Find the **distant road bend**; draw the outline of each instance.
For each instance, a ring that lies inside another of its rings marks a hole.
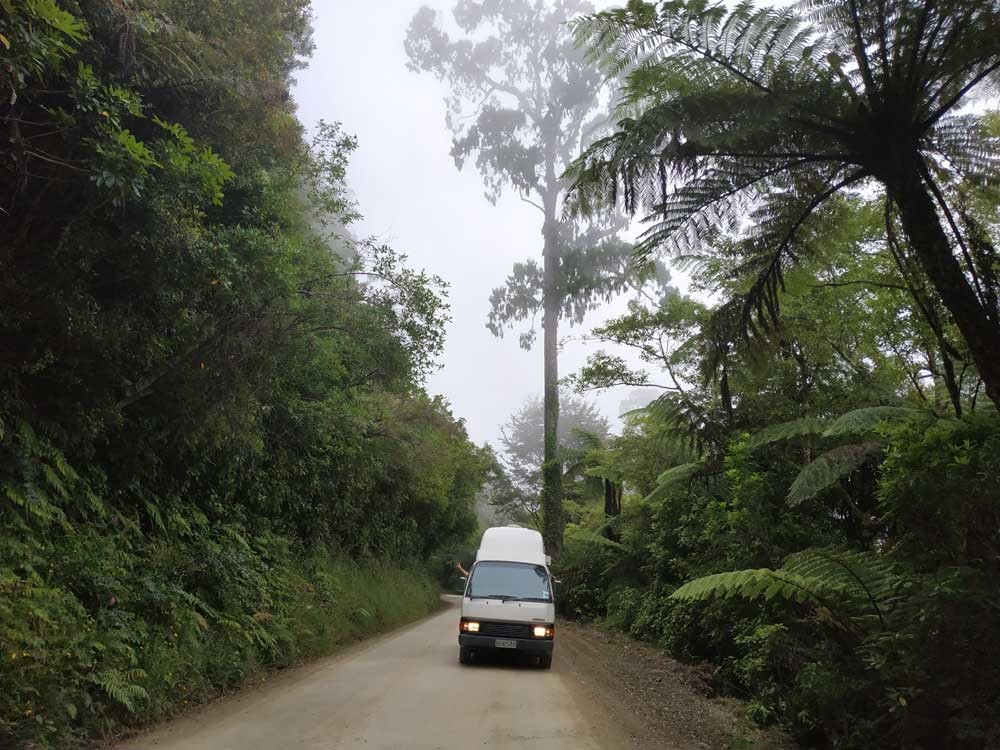
[[[364,748],[368,750],[411,750],[489,748],[537,748],[547,750],[608,750],[630,747],[627,737],[607,710],[579,692],[564,666],[558,638],[552,671],[534,668],[528,660],[516,664],[498,661],[464,667],[458,664],[456,600],[447,610],[417,624],[300,669],[278,675],[269,684],[253,688],[119,744],[118,750],[251,750]]]

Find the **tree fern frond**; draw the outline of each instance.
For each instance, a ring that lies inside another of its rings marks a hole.
[[[603,536],[601,532],[611,524],[606,524],[596,531],[591,531],[582,527],[575,527],[571,529],[567,529],[567,536],[570,536],[573,540],[591,544],[597,544],[621,551],[627,551],[628,549],[625,545]]]
[[[954,169],[963,177],[979,184],[996,185],[1000,184],[1000,138],[993,137],[987,132],[981,117],[967,114],[942,119],[927,134],[928,148],[942,157],[944,161],[944,167]]]
[[[927,413],[921,410],[907,407],[878,406],[861,408],[845,413],[833,421],[823,432],[823,437],[835,437],[870,434],[881,423],[910,421],[926,417]]]
[[[839,446],[827,451],[805,466],[796,477],[789,489],[787,501],[790,505],[794,506],[812,498],[835,485],[843,478],[851,474],[870,458],[880,453],[883,446],[875,441],[860,444]]]
[[[662,499],[672,490],[679,486],[690,483],[696,477],[704,473],[706,467],[704,462],[698,461],[673,467],[663,472],[657,477],[656,486],[653,491],[643,498],[642,502],[654,502]]]
[[[573,427],[571,431],[576,438],[580,449],[585,452],[594,451],[599,451],[604,449],[605,438],[599,434],[581,427]]]
[[[799,603],[809,603],[826,607],[828,600],[841,594],[846,588],[842,584],[825,580],[821,577],[805,576],[786,571],[761,568],[719,573],[695,579],[678,588],[669,598],[681,600],[704,600],[714,598],[738,598],[751,599],[762,597],[769,600],[775,597]]]
[[[868,631],[885,629],[893,617],[905,616],[907,602],[914,583],[903,571],[882,555],[827,548],[812,548],[788,556],[783,566],[775,570],[764,568],[717,573],[692,580],[676,590],[670,598],[682,600],[704,600],[714,598],[776,599],[811,605],[828,620],[841,629],[860,635]]]
[[[912,584],[901,568],[883,555],[872,552],[860,552],[835,548],[812,548],[787,556],[781,569],[797,575],[820,578],[853,591],[857,599],[861,601],[884,623],[886,617],[890,616]]]
[[[622,39],[621,49],[623,57],[631,59],[633,64],[652,65],[661,64],[667,54],[681,57],[687,63],[709,61],[722,68],[735,78],[766,90],[768,77],[784,66],[800,66],[809,56],[806,51],[823,45],[823,40],[812,29],[804,25],[795,8],[756,7],[753,2],[742,2],[730,10],[724,3],[686,2],[667,2],[662,4],[654,22],[645,11],[642,33],[635,37]],[[670,49],[656,44],[649,38],[658,36],[674,43]]]
[[[772,425],[752,435],[748,442],[748,448],[757,449],[778,442],[800,439],[804,437],[817,438],[823,434],[823,426],[819,421],[811,416],[799,419]]]
[[[698,454],[717,450],[724,446],[728,437],[728,430],[723,416],[679,394],[665,393],[637,411],[649,415],[658,425],[650,425],[653,434],[659,433]]]

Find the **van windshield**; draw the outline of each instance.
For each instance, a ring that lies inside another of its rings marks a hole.
[[[549,577],[546,570],[543,566],[523,563],[486,561],[476,564],[471,577],[467,596],[474,598],[499,598],[507,600],[518,600],[551,602],[552,598]]]

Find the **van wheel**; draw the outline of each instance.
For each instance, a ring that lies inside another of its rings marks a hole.
[[[462,665],[470,664],[472,660],[472,652],[471,648],[464,646],[460,646],[459,656],[459,660]]]
[[[552,664],[552,654],[544,654],[539,657],[539,666],[543,669],[550,669]]]

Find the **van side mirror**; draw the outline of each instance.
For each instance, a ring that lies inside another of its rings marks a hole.
[[[460,580],[464,582],[465,582],[468,580],[466,576],[460,576]]]

